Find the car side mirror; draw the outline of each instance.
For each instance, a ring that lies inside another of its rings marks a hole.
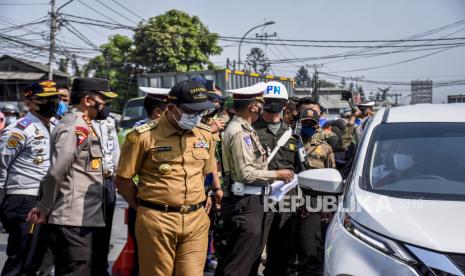
[[[339,194],[343,192],[343,180],[341,175],[336,169],[326,168],[324,169],[313,169],[304,171],[298,174],[298,181],[300,186],[305,189],[309,189],[318,192],[330,193]]]

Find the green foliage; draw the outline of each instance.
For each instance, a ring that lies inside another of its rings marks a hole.
[[[246,58],[246,62],[245,62],[255,73],[266,74],[270,67],[270,63],[269,63],[267,58],[264,53],[260,48],[252,48],[250,52],[247,56]]]
[[[336,86],[337,85],[331,82],[329,82],[325,80],[318,80],[318,83],[319,87],[324,88],[335,88]]]
[[[139,64],[148,66],[150,72],[165,72],[174,71],[181,72],[195,70],[203,70],[206,66],[212,69],[212,64],[208,57],[212,55],[219,55],[223,49],[217,45],[218,35],[210,32],[197,16],[191,16],[184,12],[176,10],[170,10],[164,14],[151,18],[146,22],[141,23],[136,30],[134,36],[134,42],[135,48],[133,52],[134,61]]]
[[[101,54],[92,59],[89,63],[87,68],[89,71],[93,71],[93,76],[99,78],[104,78],[109,79],[111,88],[120,95],[114,102],[113,106],[115,110],[120,111],[125,102],[129,99],[136,96],[137,92],[137,87],[136,80],[134,76],[135,71],[131,65],[131,61],[133,48],[133,44],[131,39],[122,35],[117,34],[109,37],[108,43],[104,44],[99,47]]]
[[[295,79],[296,83],[296,87],[310,87],[312,82],[312,80],[309,74],[307,69],[303,66],[301,67],[300,67],[296,74]]]

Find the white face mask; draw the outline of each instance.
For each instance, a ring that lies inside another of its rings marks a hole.
[[[180,128],[186,130],[190,130],[196,127],[200,122],[202,118],[200,115],[201,114],[194,116],[196,117],[192,117],[185,113],[182,113],[181,119],[178,121],[176,121],[177,123]]]
[[[393,157],[394,161],[394,165],[397,170],[400,171],[404,171],[414,165],[413,157],[410,155],[404,154],[394,153]]]

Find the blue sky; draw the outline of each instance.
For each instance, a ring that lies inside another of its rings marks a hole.
[[[212,31],[224,36],[241,37],[249,28],[271,19],[277,23],[251,33],[250,38],[261,32],[276,33],[280,39],[345,40],[362,40],[401,39],[465,19],[465,0],[348,0],[344,1],[328,0],[294,0],[282,1],[242,0],[230,1],[208,0],[173,0],[169,1],[137,0],[99,0],[134,21],[141,20],[117,5],[115,1],[126,6],[129,10],[143,18],[159,15],[170,9],[178,9],[199,17]],[[422,56],[434,52],[428,51],[393,54],[370,58],[330,61],[321,67],[321,71],[340,76],[353,77],[362,77],[367,80],[398,81],[404,82],[419,79],[431,79],[436,82],[461,79],[465,79],[465,47],[458,47],[431,56],[393,66],[388,66],[377,69],[344,72],[349,71],[386,65]],[[267,55],[271,59],[314,57],[344,52],[352,49],[287,47],[279,46],[267,46]],[[49,5],[25,5],[15,6],[1,5],[0,15],[9,19],[15,23],[26,23],[48,14]],[[120,33],[132,36],[130,31],[111,31],[95,27],[89,28],[84,26],[76,25],[83,34],[96,45],[104,43],[110,34]],[[76,0],[61,10],[67,13],[109,21]],[[237,43],[220,41],[220,46],[225,46],[222,55],[210,57],[215,64],[224,65],[226,58],[237,59]],[[272,67],[272,74],[294,77],[298,66],[313,64],[309,62],[296,62],[292,64],[277,64]],[[465,85],[434,89],[434,102],[445,102],[447,94],[465,94]],[[80,0],[119,22],[130,25],[135,24],[109,10],[95,0]],[[465,23],[464,23],[423,38],[456,37],[465,37]],[[64,29],[59,36],[67,43],[86,45]],[[47,0],[0,0],[0,3],[47,3]],[[396,87],[390,91],[405,94],[404,100],[408,102],[409,87]],[[362,82],[366,92],[376,92],[378,86]],[[242,49],[242,61],[252,46],[244,43]],[[10,26],[4,21],[0,21],[0,29]],[[36,28],[46,31],[47,27],[45,23]],[[58,7],[68,0],[57,0]],[[321,60],[317,64],[326,62]]]

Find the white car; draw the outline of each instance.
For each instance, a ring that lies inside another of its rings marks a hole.
[[[299,183],[304,181],[314,189],[326,192],[343,193],[343,199],[327,231],[325,251],[325,275],[465,275],[465,104],[436,105],[421,104],[381,110],[374,116],[363,136],[350,176],[342,184],[337,170],[329,169],[308,171],[299,176]]]

